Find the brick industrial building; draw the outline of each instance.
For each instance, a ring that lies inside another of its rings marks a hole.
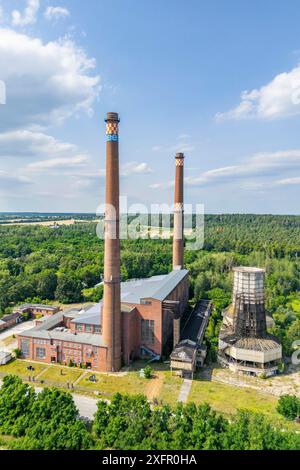
[[[119,370],[122,364],[129,364],[131,360],[147,355],[158,358],[180,341],[180,327],[181,319],[188,303],[189,281],[188,272],[184,268],[183,215],[183,172],[184,158],[183,154],[176,154],[173,254],[173,270],[169,274],[143,279],[121,282],[120,275],[119,206],[119,119],[117,113],[107,113],[106,125],[107,146],[106,153],[106,202],[105,225],[104,286],[103,301],[97,304],[54,314],[37,320],[35,328],[22,333],[18,339],[19,347],[23,358],[51,363],[72,363],[81,364],[96,370],[114,372]]]

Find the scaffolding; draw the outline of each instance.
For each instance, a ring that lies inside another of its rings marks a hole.
[[[254,293],[250,302],[246,297],[245,294],[237,294],[235,300],[235,304],[233,320],[233,329],[237,337],[265,338],[267,334],[266,315],[264,298],[261,296],[256,297]]]

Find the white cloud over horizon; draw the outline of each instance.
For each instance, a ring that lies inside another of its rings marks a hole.
[[[213,185],[234,184],[238,184],[242,189],[255,190],[258,186],[268,188],[276,186],[294,184],[300,183],[300,176],[295,178],[294,174],[297,170],[300,175],[300,149],[293,149],[284,151],[272,152],[263,152],[255,154],[243,159],[240,164],[217,168],[206,171],[197,176],[185,176],[185,183],[187,186],[204,187]],[[168,189],[174,187],[174,180],[161,183],[157,182],[150,185],[151,189]],[[273,179],[285,174],[288,175],[292,173],[293,177],[280,178],[279,180]],[[262,181],[257,181],[257,179],[262,179]]]
[[[241,92],[241,100],[238,106],[226,112],[220,112],[216,114],[216,121],[229,120],[258,119],[270,120],[295,116],[300,114],[300,64],[290,71],[278,74],[269,83],[259,88]]]

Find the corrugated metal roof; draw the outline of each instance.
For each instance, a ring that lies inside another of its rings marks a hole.
[[[83,312],[78,314],[74,320],[71,322],[78,324],[85,324],[99,326],[100,324],[100,314],[102,310],[102,307],[103,303],[101,300],[101,302],[94,305],[93,305]]]
[[[36,328],[22,332],[19,336],[22,337],[34,338],[52,340],[50,339],[69,342],[81,343],[96,346],[105,346],[102,335],[97,334],[93,334],[83,333],[74,334],[70,332],[62,332],[54,330],[39,330]]]
[[[162,301],[173,291],[182,279],[188,274],[188,270],[175,270],[165,275],[153,276],[149,278],[129,281],[121,283],[121,301],[127,303],[140,304],[141,299],[151,298]]]

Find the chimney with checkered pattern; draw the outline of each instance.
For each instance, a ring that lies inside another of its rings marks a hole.
[[[105,224],[104,276],[104,287],[102,317],[102,332],[104,344],[106,347],[106,368],[108,372],[115,372],[121,369],[121,312],[120,289],[120,262],[119,213],[119,147],[118,143],[119,137],[119,118],[117,113],[107,113],[106,122],[106,201]]]
[[[184,265],[184,179],[184,153],[177,153],[175,159],[176,164],[175,185],[174,212],[174,221],[173,244],[173,269],[183,269]]]

